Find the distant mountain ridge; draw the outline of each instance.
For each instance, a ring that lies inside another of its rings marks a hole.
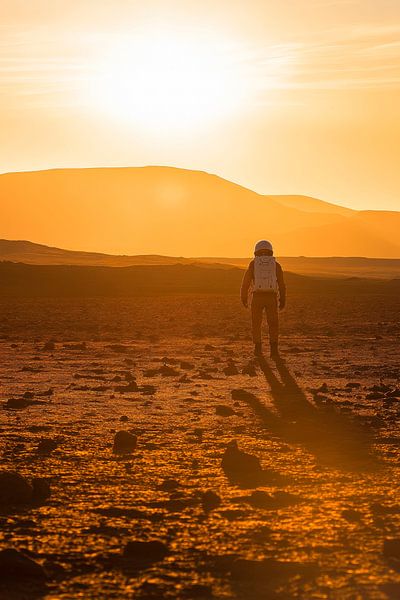
[[[84,248],[115,254],[187,256],[245,256],[251,254],[255,239],[266,238],[272,239],[277,254],[287,256],[358,256],[400,259],[400,211],[358,211],[306,196],[292,196],[262,195],[212,174],[169,167],[128,167],[121,168],[59,169],[43,171],[0,174],[0,236],[9,239],[37,239],[46,244],[74,248]]]
[[[81,251],[65,250],[27,241],[5,240],[0,240],[0,261],[47,266],[88,266],[111,267],[188,265],[195,266],[222,268],[238,267],[243,268],[248,265],[250,258],[203,257],[188,258],[153,255],[122,256]],[[285,270],[298,274],[327,277],[358,277],[394,279],[400,277],[400,259],[376,259],[357,257],[279,257],[280,262]]]

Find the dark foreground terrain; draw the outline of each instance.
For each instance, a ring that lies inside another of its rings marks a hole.
[[[354,281],[344,294],[341,287],[290,289],[288,308],[282,316],[282,360],[274,363],[267,358],[255,363],[248,333],[248,313],[239,306],[237,295],[173,295],[158,297],[0,297],[1,470],[0,479],[0,599],[92,599],[237,598],[243,600],[285,599],[400,599],[400,509],[399,486],[400,331],[398,295],[389,285],[358,287]]]

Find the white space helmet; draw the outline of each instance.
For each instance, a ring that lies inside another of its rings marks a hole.
[[[272,245],[269,241],[265,240],[260,240],[255,244],[254,253],[257,253],[258,251],[265,250],[273,251],[273,249]]]

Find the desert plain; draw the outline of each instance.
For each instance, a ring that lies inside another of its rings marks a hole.
[[[0,596],[1,600],[135,598],[148,600],[178,598],[261,600],[288,599],[382,600],[400,598],[400,512],[399,483],[400,335],[398,282],[358,280],[288,284],[288,306],[281,316],[281,360],[270,361],[266,336],[264,358],[255,360],[250,336],[249,313],[240,304],[236,287],[239,277],[234,273],[234,286],[222,292],[95,295],[82,294],[2,292],[0,300],[1,471],[0,480],[0,549],[17,551],[0,554]]]

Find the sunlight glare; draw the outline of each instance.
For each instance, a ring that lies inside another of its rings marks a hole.
[[[245,102],[248,86],[244,72],[236,58],[232,45],[204,37],[198,37],[156,33],[152,32],[120,41],[106,50],[106,56],[95,65],[95,72],[90,85],[91,103],[110,117],[120,119],[128,125],[132,123],[147,130],[164,131],[202,127],[216,120],[231,116],[238,112]]]

